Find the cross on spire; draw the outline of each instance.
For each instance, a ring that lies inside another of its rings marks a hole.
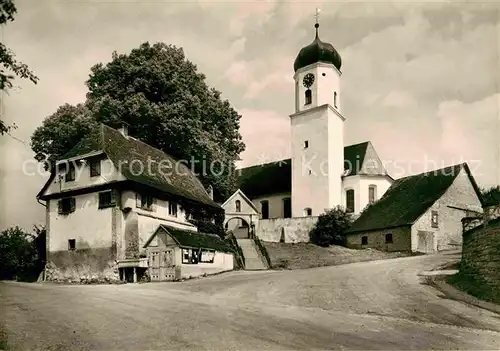
[[[316,20],[316,24],[319,24],[319,15],[321,11],[321,9],[320,8],[316,8],[315,16]]]
[[[315,18],[316,18],[315,28],[316,30],[316,39],[320,38],[319,37],[318,33],[319,23],[319,15],[321,10],[318,8],[316,8]]]

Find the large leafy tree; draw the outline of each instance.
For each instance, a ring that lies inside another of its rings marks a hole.
[[[51,162],[61,157],[68,151],[99,121],[116,128],[123,122],[127,122],[131,135],[180,159],[192,162],[194,170],[200,177],[205,186],[212,185],[216,194],[225,197],[233,190],[234,176],[234,163],[244,149],[239,130],[240,115],[235,111],[228,101],[221,99],[221,93],[206,84],[204,75],[198,71],[196,66],[186,58],[182,49],[162,43],[150,44],[146,42],[127,54],[112,53],[112,60],[106,64],[99,63],[92,67],[90,76],[86,83],[89,90],[85,103],[77,106],[64,105],[45,120],[32,136],[32,147],[35,153],[47,155]]]
[[[5,92],[13,86],[12,80],[16,77],[32,80],[33,83],[37,83],[38,79],[29,69],[27,65],[16,60],[14,54],[7,46],[0,42],[0,93]],[[17,11],[13,0],[0,0],[0,25],[4,25],[8,22],[14,21],[14,16]],[[4,121],[0,118],[0,135],[8,132],[11,127],[6,125]]]
[[[0,280],[9,279],[26,280],[30,281],[36,279],[43,269],[45,261],[45,245],[46,235],[45,228],[35,226],[32,233],[26,232],[18,227],[12,227],[0,232]]]

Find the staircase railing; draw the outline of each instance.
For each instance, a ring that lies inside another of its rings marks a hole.
[[[260,240],[257,235],[254,235],[253,238],[256,245],[260,252],[260,253],[264,258],[267,264],[267,268],[271,268],[272,267],[271,262],[271,260],[266,248],[265,247]]]
[[[233,248],[235,252],[235,256],[238,266],[242,269],[246,268],[245,267],[245,258],[243,252],[241,248],[238,244],[236,238],[233,233],[232,231],[229,231],[226,240],[228,240],[230,244]]]

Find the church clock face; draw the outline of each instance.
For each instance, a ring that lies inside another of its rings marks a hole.
[[[308,88],[312,86],[314,82],[315,78],[315,76],[311,73],[309,73],[305,75],[303,79],[303,83],[304,87]]]

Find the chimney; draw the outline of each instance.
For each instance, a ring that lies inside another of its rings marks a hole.
[[[128,137],[128,127],[129,125],[125,122],[121,122],[121,126],[118,130],[124,137]]]
[[[213,188],[210,184],[207,188],[207,192],[210,198],[213,200]]]

